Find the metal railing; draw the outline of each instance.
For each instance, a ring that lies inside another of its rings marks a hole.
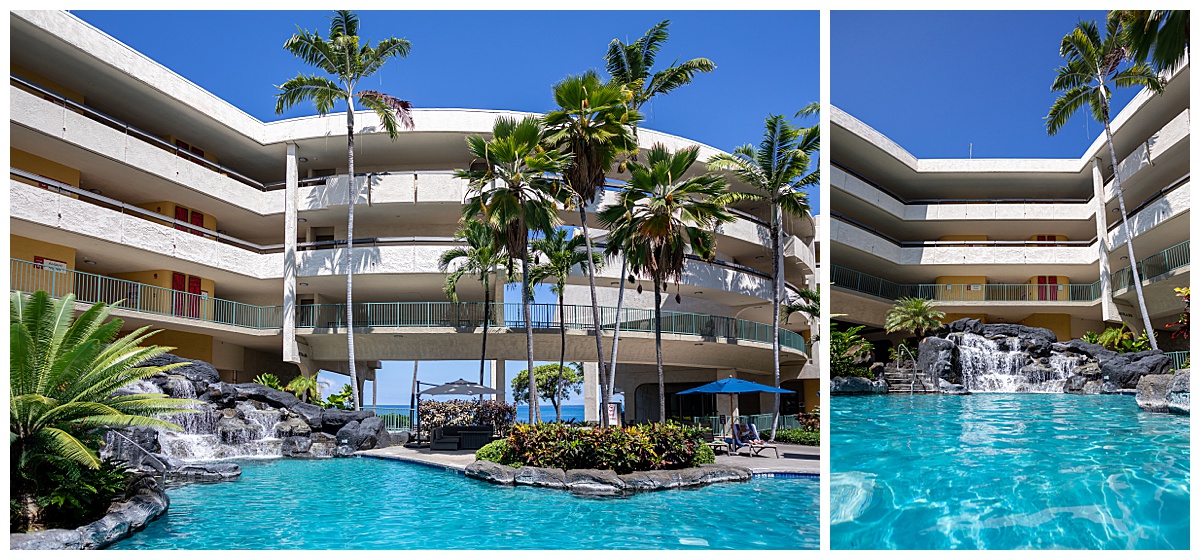
[[[891,300],[896,300],[907,297],[914,297],[936,301],[953,301],[957,302],[974,301],[1000,302],[1004,301],[1091,302],[1099,298],[1099,281],[1088,284],[900,284],[881,278],[836,265],[831,267],[831,283],[836,286]]]
[[[1166,355],[1172,359],[1172,369],[1176,370],[1180,370],[1190,366],[1190,351],[1177,351],[1173,352],[1165,352]]]
[[[1190,240],[1186,240],[1176,245],[1138,261],[1138,269],[1140,277],[1143,283],[1147,283],[1153,278],[1190,264]],[[1114,292],[1120,290],[1130,288],[1133,281],[1131,268],[1127,266],[1112,274],[1112,288]]]
[[[10,290],[25,292],[45,291],[56,298],[73,292],[78,302],[116,304],[117,308],[255,329],[281,329],[283,318],[283,306],[258,306],[74,270],[49,264],[10,259]],[[359,328],[386,327],[439,327],[472,328],[483,326],[484,312],[491,312],[491,325],[516,329],[524,329],[524,317],[520,303],[371,302],[354,304],[355,326]],[[694,313],[663,311],[662,316],[662,333],[692,335],[715,339],[731,339],[769,343],[773,326],[741,319]],[[341,328],[345,326],[345,304],[296,305],[295,323],[298,328]],[[601,307],[602,328],[612,328],[619,322],[623,331],[654,332],[654,310],[623,308],[618,316],[616,307]],[[532,304],[531,320],[535,329],[558,329],[560,310],[558,304]],[[592,327],[591,306],[567,305],[561,308],[564,323],[568,329],[588,329]],[[796,332],[780,329],[781,346],[806,352],[804,338]]]
[[[754,424],[759,432],[770,431],[773,414],[740,415],[735,417],[726,417],[726,423],[722,425],[719,416],[698,416],[690,418],[690,423],[695,426],[710,428],[715,436],[727,437],[730,432],[730,426],[734,424]],[[793,415],[780,414],[779,419],[779,429],[802,429],[801,422]]]
[[[384,422],[385,428],[390,432],[412,431],[413,427],[410,417],[411,408],[407,406],[392,406],[384,405],[382,406],[364,406],[362,410],[368,410],[374,412],[377,417],[381,418]]]

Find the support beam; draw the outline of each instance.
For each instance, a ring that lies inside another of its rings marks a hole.
[[[291,363],[301,363],[295,333],[296,275],[297,207],[298,177],[296,143],[287,143],[285,180],[286,186],[284,201],[285,221],[284,242],[285,248],[284,263],[282,340],[283,338],[283,361]]]
[[[599,408],[600,404],[599,393],[600,376],[599,375],[598,366],[596,362],[583,362],[584,386],[584,403],[585,411],[584,420],[588,422],[599,422],[601,412]]]
[[[490,365],[492,384],[492,388],[498,391],[494,399],[501,402],[507,402],[506,395],[507,384],[505,366],[505,361],[501,360],[491,360]]]
[[[1097,235],[1098,265],[1100,280],[1102,320],[1108,322],[1118,322],[1122,320],[1112,297],[1112,284],[1109,257],[1108,234],[1106,209],[1104,193],[1104,180],[1099,158],[1093,158],[1092,163],[1092,173],[1094,194],[1093,199]]]

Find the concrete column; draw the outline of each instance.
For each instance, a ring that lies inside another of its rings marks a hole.
[[[1102,320],[1117,322],[1122,320],[1112,297],[1112,285],[1109,258],[1108,233],[1104,191],[1104,181],[1099,158],[1094,158],[1092,162],[1092,171],[1094,192],[1093,203],[1096,225],[1098,254],[1098,264],[1100,279]]]
[[[732,424],[732,418],[736,416],[738,411],[738,395],[723,395],[720,394],[715,396],[717,409],[717,415],[726,415],[726,423],[724,427],[725,436],[731,433],[730,428]],[[715,380],[719,380],[727,378],[736,378],[737,374],[736,370],[726,369],[722,369],[716,371]]]
[[[595,362],[583,362],[584,386],[584,396],[585,416],[584,420],[588,422],[599,422],[601,412],[599,408],[600,404],[599,391],[600,378],[598,364]]]
[[[373,408],[377,408],[377,394],[378,380],[377,375],[372,381],[372,399],[371,403]]]
[[[285,254],[284,264],[282,336],[283,340],[283,361],[293,363],[300,363],[300,358],[295,335],[296,268],[297,206],[298,178],[296,143],[287,143],[285,180],[286,184],[285,199],[285,230],[284,234]]]
[[[492,387],[498,391],[494,398],[500,402],[507,402],[506,395],[507,385],[505,365],[505,361],[501,360],[491,360],[490,364]]]

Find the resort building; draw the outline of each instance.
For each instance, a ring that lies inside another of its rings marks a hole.
[[[348,202],[344,114],[261,122],[72,15],[56,11],[11,11],[10,121],[10,289],[74,293],[82,310],[91,302],[120,302],[114,313],[129,329],[148,324],[164,330],[150,342],[177,347],[176,354],[213,363],[225,381],[246,383],[265,371],[282,376],[347,371],[344,258]],[[483,305],[449,303],[437,257],[452,246],[468,185],[452,172],[473,165],[464,137],[489,134],[496,119],[521,113],[480,109],[416,109],[415,128],[392,142],[371,113],[357,115],[354,288],[357,366],[361,380],[373,380],[383,360],[479,360]],[[773,385],[768,209],[750,205],[736,208],[737,220],[718,229],[715,262],[688,259],[682,282],[667,288],[663,337],[668,417],[770,413],[774,397],[753,395],[734,400],[704,396],[675,397],[673,393],[730,376]],[[658,418],[651,283],[628,284],[623,314],[604,308],[605,325],[622,322],[617,387],[625,392],[627,422]],[[567,361],[585,361],[587,417],[599,415],[596,358],[586,274],[571,276],[566,301]],[[819,373],[807,363],[807,319],[795,313],[781,336],[783,387],[797,392],[784,398],[784,413],[816,407]],[[504,361],[526,359],[520,300],[495,305],[488,346],[493,388],[506,389]],[[788,292],[816,285],[815,223],[807,218],[786,220],[785,264]],[[558,361],[559,337],[556,305],[535,308],[535,360]],[[621,272],[619,259],[597,272],[601,305],[615,305]],[[697,142],[642,128],[639,141],[680,150]],[[482,302],[483,289],[463,280],[458,298],[464,302]],[[591,212],[615,199],[622,177],[614,173],[611,186]],[[578,212],[559,212],[567,226],[578,225]],[[702,161],[719,151],[700,145]],[[1180,160],[1186,192],[1186,152]],[[1074,268],[1055,274],[1084,276]],[[729,178],[733,189],[750,188]]]
[[[903,296],[933,300],[948,322],[963,317],[1049,328],[1063,341],[1124,322],[1140,332],[1143,322],[1138,307],[1113,178],[1119,172],[1148,310],[1162,350],[1174,352],[1177,367],[1186,359],[1186,339],[1171,340],[1167,325],[1176,321],[1185,307],[1173,288],[1189,286],[1190,130],[1189,94],[1190,68],[1186,63],[1171,76],[1161,96],[1142,90],[1112,121],[1117,163],[1111,161],[1103,130],[1078,159],[918,159],[884,135],[836,107],[831,109],[830,233],[832,312],[845,314],[838,324],[868,326],[860,333],[875,342],[879,358],[902,334],[887,335],[882,329],[887,311]]]

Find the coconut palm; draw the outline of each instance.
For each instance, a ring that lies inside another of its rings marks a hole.
[[[1111,132],[1110,87],[1141,86],[1160,94],[1164,85],[1154,71],[1144,64],[1122,65],[1129,51],[1122,41],[1119,19],[1109,19],[1103,38],[1094,22],[1079,22],[1074,30],[1063,38],[1060,48],[1060,55],[1067,60],[1067,64],[1058,68],[1051,90],[1064,92],[1054,103],[1045,119],[1049,135],[1057,134],[1074,113],[1087,105],[1093,118],[1104,124],[1106,141],[1114,171],[1113,182],[1120,209],[1133,282],[1144,325],[1153,349],[1159,349],[1147,309],[1132,242],[1133,233],[1129,225],[1115,150]]]
[[[492,288],[491,277],[495,270],[508,262],[508,257],[502,244],[498,244],[498,233],[478,219],[469,219],[462,223],[454,237],[466,242],[464,246],[454,248],[441,253],[438,264],[439,268],[444,274],[448,270],[451,264],[457,262],[458,266],[447,275],[443,287],[444,293],[455,303],[459,302],[457,291],[458,282],[466,275],[474,276],[481,284],[484,290],[484,316],[480,368],[480,385],[485,384],[485,367],[488,331],[492,312]]]
[[[548,133],[547,142],[573,157],[569,165],[564,169],[563,177],[573,193],[572,199],[579,211],[587,253],[593,252],[587,221],[586,206],[592,203],[618,155],[636,148],[630,127],[642,117],[625,104],[625,92],[619,84],[604,84],[593,70],[580,75],[570,76],[554,86],[554,97],[559,108],[546,114],[544,118]],[[608,384],[603,349],[601,322],[593,268],[588,268],[588,274],[597,356],[598,368],[602,375],[601,386],[607,388]],[[610,394],[602,389],[602,408],[607,411]],[[603,426],[607,424],[607,414],[601,414]]]
[[[907,331],[916,336],[922,336],[929,331],[941,327],[945,314],[935,308],[930,300],[913,297],[900,298],[886,316],[884,327],[888,333],[899,331]]]
[[[1174,67],[1190,54],[1190,10],[1115,10],[1108,13],[1108,20],[1116,19],[1120,23],[1123,41],[1130,50],[1130,58],[1139,64],[1149,61],[1154,69],[1159,72],[1164,72]]]
[[[605,56],[606,69],[610,76],[610,83],[621,84],[626,90],[626,105],[640,112],[643,105],[659,95],[663,95],[690,83],[698,73],[708,73],[716,68],[710,59],[697,58],[651,73],[658,51],[668,38],[669,20],[664,20],[650,29],[642,37],[630,44],[626,44],[614,37]],[[602,389],[610,402],[615,386],[615,382],[621,321],[614,322],[611,357],[608,368],[608,382]],[[626,286],[624,280],[627,274],[627,259],[623,253],[616,311],[617,318],[621,314]],[[634,145],[638,146],[638,123],[634,122],[631,126]],[[632,160],[637,161],[637,152],[633,151]]]
[[[529,232],[548,234],[560,223],[556,210],[560,191],[559,183],[547,175],[560,173],[570,161],[570,156],[544,145],[545,132],[541,120],[533,115],[518,120],[507,117],[498,118],[493,126],[492,139],[487,140],[475,134],[467,138],[468,148],[479,167],[456,171],[456,177],[468,179],[470,196],[463,208],[464,220],[478,218],[489,227],[499,232],[497,244],[522,263],[522,285],[521,294],[526,333],[528,370],[533,372],[533,337],[531,317]],[[529,421],[538,422],[537,390],[531,375]]]
[[[632,273],[649,275],[654,284],[655,302],[655,335],[659,398],[659,422],[665,422],[666,416],[661,340],[662,322],[662,291],[669,280],[680,280],[688,251],[709,260],[715,257],[713,232],[720,223],[732,221],[733,217],[716,199],[728,186],[723,178],[707,173],[699,176],[685,177],[698,156],[698,147],[690,147],[673,154],[660,144],[655,144],[647,154],[646,163],[629,162],[630,179],[617,204],[605,208],[597,218],[610,229],[610,241],[606,249],[609,254],[619,251],[626,252]]]
[[[48,470],[64,469],[76,473],[78,468],[98,469],[102,464],[97,454],[98,433],[108,428],[143,427],[179,430],[179,425],[157,418],[161,415],[196,412],[188,407],[197,401],[169,398],[161,393],[120,394],[119,390],[141,380],[187,364],[186,362],[159,366],[138,366],[142,363],[170,351],[172,347],[138,346],[156,333],[143,326],[118,339],[123,321],[116,319],[106,322],[112,307],[99,302],[75,319],[75,296],[54,299],[39,291],[31,296],[17,292],[12,295],[10,313],[10,438],[12,495],[24,526],[37,527],[39,522],[38,484]]]
[[[407,129],[413,128],[411,103],[377,91],[369,90],[355,91],[361,81],[379,71],[388,60],[397,57],[406,58],[411,48],[409,41],[392,37],[382,40],[373,48],[368,41],[360,46],[358,31],[359,19],[353,12],[339,9],[331,19],[328,39],[322,38],[319,33],[300,30],[285,42],[284,48],[295,56],[331,75],[333,79],[315,75],[299,75],[278,86],[275,111],[279,114],[301,102],[312,101],[319,115],[328,114],[338,102],[346,104],[347,147],[348,153],[348,198],[347,245],[344,258],[347,280],[346,314],[348,346],[348,367],[356,411],[361,403],[355,360],[353,309],[353,270],[354,210],[359,188],[355,180],[354,139],[354,114],[356,102],[377,115],[390,138],[395,139],[401,126]]]
[[[819,126],[805,128],[792,126],[782,115],[771,115],[767,118],[763,138],[758,148],[748,144],[738,147],[732,154],[716,154],[707,163],[709,170],[728,170],[741,182],[756,189],[749,192],[729,192],[721,196],[718,202],[727,205],[748,201],[766,202],[771,212],[770,234],[772,257],[773,370],[775,387],[780,388],[780,344],[779,340],[780,308],[785,285],[782,261],[783,214],[800,217],[810,212],[807,195],[803,190],[819,184],[819,169],[809,170],[813,154],[819,150]],[[781,398],[777,392],[774,401],[771,437],[777,432]]]
[[[556,279],[551,291],[558,297],[558,306],[560,329],[560,356],[558,380],[555,386],[559,390],[554,400],[556,415],[556,422],[561,422],[561,410],[558,403],[562,401],[563,372],[565,365],[566,325],[564,300],[567,279],[575,268],[579,267],[589,271],[593,267],[601,267],[602,257],[599,253],[584,251],[586,236],[577,234],[567,238],[568,232],[565,228],[558,228],[531,243],[532,249],[546,258],[547,262],[537,266],[530,271],[530,284],[540,283],[552,278]]]

